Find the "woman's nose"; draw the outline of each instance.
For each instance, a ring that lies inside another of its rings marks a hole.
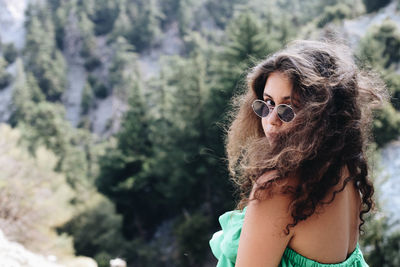
[[[275,109],[273,109],[269,112],[271,113],[266,117],[267,121],[267,123],[275,126],[279,126],[283,123],[282,122],[279,118],[277,112],[276,113]]]

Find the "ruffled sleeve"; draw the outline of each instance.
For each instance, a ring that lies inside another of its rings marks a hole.
[[[219,221],[222,229],[214,234],[211,239],[209,243],[212,251],[214,255],[218,260],[217,267],[232,267],[235,265],[236,259],[240,236],[245,214],[246,207],[242,210],[235,210],[226,212],[219,217]]]

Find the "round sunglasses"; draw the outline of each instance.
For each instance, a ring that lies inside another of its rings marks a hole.
[[[280,120],[287,123],[293,120],[296,114],[295,113],[291,106],[286,104],[281,104],[275,107],[276,108],[277,114]],[[266,117],[271,113],[274,108],[274,107],[273,107],[262,100],[255,100],[252,104],[253,111],[254,111],[256,115],[262,118]]]

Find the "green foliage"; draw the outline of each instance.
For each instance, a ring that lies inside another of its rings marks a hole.
[[[367,34],[361,39],[356,53],[359,59],[363,62],[370,65],[371,66],[376,69],[382,69],[384,65],[385,65],[387,60],[382,56],[384,51],[384,46],[379,43],[375,38],[373,38],[371,34]]]
[[[229,25],[227,31],[227,36],[229,41],[222,52],[217,56],[219,60],[215,62],[215,65],[211,68],[215,69],[215,83],[212,97],[210,103],[216,106],[223,107],[223,109],[217,109],[217,113],[215,118],[222,119],[221,115],[227,113],[228,104],[234,93],[241,89],[242,84],[244,80],[245,71],[255,62],[275,51],[279,46],[278,36],[271,33],[267,43],[267,35],[262,29],[259,21],[248,12],[245,12],[238,15]]]
[[[30,98],[33,102],[37,103],[45,100],[45,96],[42,91],[41,91],[35,78],[32,74],[33,73],[27,73],[27,76],[26,85],[30,92]]]
[[[91,87],[96,98],[102,99],[106,98],[109,94],[109,91],[107,86],[93,75],[89,74],[88,79],[89,84]]]
[[[213,114],[206,106],[209,100],[209,88],[206,76],[207,70],[207,62],[203,54],[205,44],[194,36],[190,41],[190,55],[187,60],[177,56],[163,58],[160,76],[154,82],[148,96],[144,98],[140,85],[133,91],[135,95],[131,98],[129,111],[125,115],[120,132],[117,136],[117,143],[107,151],[101,161],[101,172],[96,184],[100,190],[112,199],[124,217],[124,232],[126,236],[135,240],[149,240],[157,230],[158,223],[172,217],[179,217],[183,206],[190,212],[198,209],[200,203],[209,203],[206,214],[214,214],[212,206],[216,206],[216,213],[221,207],[221,199],[228,200],[227,191],[228,179],[220,179],[222,167],[218,167],[218,156],[213,151],[218,151],[219,155],[223,155],[222,131],[211,124],[215,118],[210,119]],[[208,227],[203,228],[195,233],[191,233],[190,227],[175,225],[180,229],[175,233],[181,241],[177,255],[183,254],[185,244],[196,238],[200,240]],[[203,242],[190,247],[190,252],[195,254],[200,261],[200,254],[208,249],[208,242]],[[136,260],[145,265],[152,251],[142,248],[142,254]],[[178,259],[173,255],[168,255],[162,262],[173,261],[175,265],[180,260],[184,265],[185,259]],[[211,188],[222,188],[217,195],[211,195]],[[214,109],[222,108],[214,105]],[[136,208],[132,209],[132,202]]]
[[[19,59],[17,59],[16,64],[17,73],[16,77],[16,81],[14,85],[14,89],[12,98],[14,105],[14,109],[11,116],[10,121],[11,125],[16,125],[20,120],[23,121],[31,109],[33,104],[43,101],[45,98],[44,94],[41,91],[34,77],[31,73],[26,74],[23,68],[22,61]]]
[[[92,124],[90,119],[88,115],[83,115],[80,120],[77,126],[77,128],[80,128],[85,129],[89,131],[91,131],[92,127]]]
[[[132,52],[129,44],[121,37],[120,37],[115,44],[116,51],[110,71],[111,81],[116,95],[123,99],[129,99],[130,109],[125,113],[124,118],[121,124],[121,129],[117,136],[118,140],[118,145],[108,148],[101,160],[101,169],[100,176],[96,183],[100,191],[104,193],[112,199],[116,204],[118,210],[121,210],[124,215],[124,229],[128,236],[132,235],[133,229],[130,225],[140,225],[153,228],[155,223],[147,220],[141,221],[139,216],[147,213],[148,217],[157,214],[155,207],[159,202],[152,201],[153,197],[148,193],[144,192],[143,194],[135,193],[151,186],[151,180],[149,180],[146,173],[149,167],[147,162],[146,162],[151,153],[151,145],[148,126],[149,122],[149,117],[145,110],[144,100],[142,94],[142,90],[139,80],[139,76],[135,74],[136,69],[135,60],[136,56]],[[139,208],[141,205],[149,207],[141,212],[142,208],[138,209],[134,212],[130,209],[131,203],[135,203]]]
[[[205,80],[206,63],[201,55],[194,54],[192,58],[185,60],[175,57],[165,58],[163,64],[163,69],[161,74],[165,83],[160,89],[162,103],[157,115],[158,119],[152,126],[152,140],[157,140],[155,147],[159,153],[156,157],[160,164],[165,167],[170,166],[175,166],[166,175],[169,179],[160,182],[158,187],[162,188],[162,191],[167,199],[171,199],[177,205],[191,206],[195,203],[191,198],[191,189],[200,186],[195,177],[207,173],[205,165],[207,165],[201,151],[205,149],[207,139],[205,129],[208,126],[205,117],[208,112],[205,108],[209,89]],[[164,177],[163,173],[157,172],[157,176]],[[172,70],[167,66],[175,66]],[[173,192],[179,192],[179,196],[174,194]],[[162,129],[159,133],[157,129]]]
[[[205,21],[208,23],[213,22],[213,20],[210,16],[210,12],[208,12],[207,7],[205,7],[203,2],[196,1],[190,0],[166,0],[159,3],[161,15],[160,17],[162,30],[165,30],[171,26],[175,27],[174,23],[177,23],[179,34],[181,38],[185,38],[185,36],[194,32],[198,32],[203,31],[202,25]]]
[[[228,34],[230,41],[225,51],[225,57],[228,62],[234,62],[247,63],[252,59],[251,57],[258,59],[263,58],[275,48],[273,42],[267,42],[266,34],[263,31],[258,20],[248,12],[244,12],[234,19],[228,27]],[[244,65],[239,65],[238,68],[243,69]]]
[[[27,29],[26,44],[24,52],[26,59],[26,69],[34,75],[38,82],[38,84],[42,91],[45,95],[47,100],[52,101],[59,101],[65,89],[66,80],[65,75],[65,64],[63,56],[56,47],[54,26],[50,16],[48,14],[44,9],[30,7],[27,16]]]
[[[159,244],[154,244],[140,238],[136,238],[126,245],[126,256],[124,256],[128,263],[137,263],[137,266],[168,266],[168,263],[165,263],[164,259],[160,257],[161,253],[161,249],[169,250],[166,248],[172,244],[163,244],[163,246]],[[174,262],[171,264],[174,265]]]
[[[149,207],[159,204],[153,200],[155,196],[151,196],[150,192],[136,193],[146,189],[147,192],[152,186],[152,182],[146,175],[149,167],[146,161],[150,155],[151,151],[151,143],[149,139],[148,120],[144,108],[141,96],[140,88],[136,88],[135,97],[131,98],[130,103],[131,109],[125,114],[118,137],[118,144],[107,149],[105,153],[101,158],[101,164],[100,175],[96,182],[99,190],[107,195],[116,203],[117,209],[122,211],[124,215],[124,220],[125,232],[132,236],[133,228],[127,229],[127,225],[138,225],[150,227],[154,226],[154,222],[148,221],[142,222],[136,218],[143,214],[154,215],[155,210]],[[131,208],[132,202],[139,208],[133,212]]]
[[[108,33],[112,31],[114,23],[118,15],[117,1],[97,0],[91,0],[87,1],[80,1],[81,4],[91,20],[95,26],[94,31],[96,35],[103,35]]]
[[[400,257],[399,253],[400,247],[400,228],[396,228],[397,222],[390,222],[388,217],[381,213],[374,213],[368,217],[365,229],[365,234],[362,236],[361,241],[362,246],[366,248],[365,250],[364,257],[370,266],[379,266],[394,267],[400,265]]]
[[[113,29],[111,33],[111,38],[109,38],[113,40],[116,39],[120,36],[121,37],[128,38],[130,30],[131,21],[130,17],[128,13],[128,8],[125,1],[120,1],[118,4],[118,16],[115,21]]]
[[[41,102],[36,105],[32,105],[30,112],[26,112],[23,122],[35,128],[27,132],[24,134],[29,135],[30,142],[32,145],[31,150],[34,151],[36,146],[43,145],[52,151],[57,155],[62,155],[66,153],[68,138],[66,134],[68,131],[68,127],[64,119],[65,113],[63,106],[46,102]],[[35,142],[34,140],[40,140],[39,142]]]
[[[211,225],[210,217],[204,215],[199,212],[195,212],[197,213],[191,215],[187,214],[185,219],[179,221],[181,221],[176,228],[176,234],[178,238],[179,250],[181,251],[179,260],[180,264],[179,266],[193,266],[200,262],[202,262],[209,249],[208,247],[203,245],[208,243],[209,239],[209,229]]]
[[[107,86],[103,83],[99,82],[96,82],[93,86],[93,90],[96,97],[102,99],[106,98],[109,94]]]
[[[369,160],[370,164],[379,165],[374,167],[374,171],[372,174],[372,179],[375,189],[375,208],[365,216],[365,225],[363,225],[363,232],[360,238],[360,242],[365,259],[370,266],[397,266],[400,261],[399,253],[398,252],[400,248],[400,230],[398,226],[398,222],[392,220],[391,215],[382,211],[382,202],[380,201],[381,197],[386,193],[382,191],[382,183],[387,181],[387,178],[382,171],[381,162],[381,151],[376,148],[374,144],[369,149]]]
[[[110,82],[113,89],[113,93],[121,99],[130,99],[134,93],[139,82],[140,78],[139,67],[137,63],[137,55],[133,51],[133,47],[128,43],[126,39],[122,37],[118,37],[116,41],[113,45],[114,54],[109,72]]]
[[[26,102],[20,108],[17,113],[18,120],[16,125],[23,130],[22,138],[28,143],[28,147],[33,155],[38,147],[43,146],[50,150],[57,155],[58,159],[55,169],[56,171],[64,173],[69,184],[78,192],[86,189],[90,186],[90,182],[87,177],[89,174],[89,167],[87,161],[88,151],[83,147],[90,142],[90,137],[84,132],[72,129],[71,125],[65,119],[65,111],[62,105],[44,101],[36,104],[32,102]]]
[[[387,61],[385,65],[386,68],[390,67],[394,63],[398,64],[400,60],[400,32],[397,26],[397,24],[389,20],[385,20],[380,26],[377,31],[372,36],[381,43],[385,48],[382,56],[387,58]]]
[[[400,32],[396,24],[392,21],[387,19],[380,25],[371,27],[366,34],[362,39],[360,43],[359,50],[359,54],[361,59],[366,61],[372,66],[376,68],[388,68],[399,64],[400,58]]]
[[[328,24],[328,23],[341,21],[347,18],[351,18],[351,10],[350,6],[341,3],[333,6],[328,6],[325,8],[323,13],[319,19],[317,26],[321,28]]]
[[[96,38],[94,34],[94,30],[95,26],[94,24],[83,11],[78,14],[79,28],[82,45],[80,55],[84,58],[85,62],[84,65],[86,70],[90,72],[97,68],[101,66],[102,63],[99,58],[95,53],[97,47]]]
[[[180,0],[178,6],[177,13],[177,17],[179,28],[179,30],[180,36],[184,36],[190,32],[190,28],[194,23],[193,19],[194,15],[191,8],[195,3],[195,1],[189,0]]]
[[[82,92],[81,109],[81,114],[87,114],[89,110],[93,103],[94,97],[94,96],[91,85],[87,82]]]
[[[5,45],[3,49],[4,49],[4,52],[3,52],[5,60],[10,64],[14,63],[18,55],[18,52],[15,47],[13,43],[11,43],[6,45]]]
[[[154,46],[157,42],[157,38],[162,34],[160,26],[162,15],[158,5],[157,5],[155,0],[148,1],[142,0],[132,2],[120,0],[115,2],[115,8],[116,12],[115,21],[113,22],[112,31],[109,37],[109,41],[113,42],[119,38],[117,37],[122,37],[128,40],[130,44],[134,46],[137,51],[143,51],[148,50]]]
[[[7,72],[6,67],[7,63],[1,56],[0,59],[0,90],[5,88],[10,84],[12,80],[12,76],[11,74]]]
[[[400,112],[400,75],[394,72],[388,72],[384,77],[385,82],[389,90],[391,97],[390,99],[391,103],[395,109],[399,112]]]
[[[398,75],[391,69],[398,65],[400,60],[400,33],[395,23],[389,20],[385,20],[382,24],[371,28],[361,40],[359,45],[357,54],[361,61],[381,72],[391,95],[390,103],[385,106],[380,110],[376,112],[376,114],[373,126],[373,131],[376,141],[379,146],[382,146],[391,141],[397,139],[400,133],[400,124],[399,99],[400,81]]]
[[[214,20],[217,26],[223,29],[225,28],[225,27],[233,16],[235,10],[235,6],[246,3],[248,1],[240,0],[231,1],[227,0],[219,1],[208,0],[205,4],[206,9]]]
[[[84,64],[84,66],[87,71],[92,71],[97,68],[101,66],[102,62],[101,63],[100,59],[95,56],[90,56],[92,57],[87,58]]]
[[[60,100],[63,93],[65,89],[66,81],[65,74],[66,72],[64,59],[62,55],[59,51],[56,51],[54,57],[50,58],[43,54],[43,57],[37,58],[38,69],[32,69],[33,73],[37,79],[40,87],[48,100],[53,101]],[[41,64],[41,66],[38,65]]]
[[[397,139],[400,134],[400,113],[395,110],[392,105],[388,104],[376,112],[375,119],[373,125],[373,131],[376,143],[380,146],[382,146],[392,140]]]
[[[52,228],[67,221],[72,215],[72,208],[69,202],[74,193],[66,182],[65,176],[53,171],[57,161],[57,157],[42,146],[38,146],[35,151],[35,158],[30,154],[25,145],[21,142],[21,129],[12,129],[8,125],[0,124],[0,162],[2,169],[0,176],[0,227],[9,239],[19,242],[29,249],[41,253],[49,253],[63,257],[73,255],[71,238],[64,236],[57,235]]]
[[[110,260],[113,259],[112,255],[109,254],[109,253],[102,251],[104,252],[97,253],[94,257],[94,258],[98,265],[98,267],[109,267],[110,265]]]
[[[295,27],[309,23],[313,23],[317,24],[320,19],[321,14],[330,18],[335,17],[342,13],[343,11],[347,14],[349,12],[342,10],[340,6],[343,5],[351,7],[350,12],[350,17],[353,17],[361,15],[365,12],[365,8],[361,0],[326,0],[322,1],[308,0],[277,0],[275,5],[278,9],[278,12],[288,14],[291,18]],[[315,18],[319,18],[316,21]]]
[[[94,24],[87,16],[84,12],[82,12],[78,14],[79,26],[80,33],[82,40],[83,44],[82,45],[81,56],[85,58],[89,58],[89,57],[93,56],[93,52],[96,48],[96,45],[94,33],[94,29],[95,25]]]
[[[131,44],[135,47],[138,52],[147,50],[155,45],[156,41],[156,37],[160,36],[162,33],[160,30],[160,17],[161,15],[155,0],[139,0],[136,5],[128,5],[129,10],[130,18],[132,26],[127,34],[127,38]]]
[[[297,33],[296,30],[296,26],[292,23],[294,22],[290,21],[289,16],[283,15],[282,14],[281,19],[276,27],[277,28],[277,32],[279,32],[278,36],[273,36],[278,34],[271,32],[269,34],[270,37],[268,43],[268,50],[270,51],[277,50],[279,46],[277,45],[281,44],[285,44],[294,39]]]
[[[176,20],[178,15],[181,4],[181,0],[164,0],[159,3],[161,12],[162,12],[164,16],[162,18],[162,26],[165,26],[170,24],[171,22]]]
[[[96,193],[87,192],[92,195],[89,203],[86,203],[85,206],[81,207],[81,212],[77,213],[70,221],[58,229],[59,232],[64,232],[74,236],[74,248],[78,254],[91,256],[98,260],[101,265],[102,263],[102,258],[107,258],[108,262],[112,256],[109,255],[121,255],[124,251],[124,245],[125,241],[122,235],[121,229],[122,223],[122,219],[120,215],[116,215],[114,205],[108,200],[102,196]]]
[[[392,1],[388,0],[363,0],[364,3],[367,11],[369,13],[376,11],[383,7],[384,7],[390,3]]]
[[[14,91],[13,93],[12,100],[14,104],[14,108],[12,112],[11,117],[9,121],[11,125],[15,126],[19,120],[23,119],[30,108],[32,101],[32,96],[28,86],[27,85],[27,81],[25,72],[23,68],[22,62],[19,58],[16,63],[16,67],[17,71],[16,80],[14,87]]]
[[[65,27],[67,23],[68,14],[70,9],[69,3],[60,1],[58,0],[49,0],[48,3],[50,7],[53,11],[54,16],[55,38],[56,47],[59,49],[63,49],[64,47]]]

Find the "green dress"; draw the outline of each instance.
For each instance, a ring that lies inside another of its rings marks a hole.
[[[217,267],[234,267],[236,260],[237,251],[246,208],[246,207],[242,210],[237,210],[229,211],[220,216],[219,219],[222,229],[213,235],[209,243],[214,256],[218,259]],[[358,243],[357,244],[356,248],[352,253],[345,261],[335,264],[323,264],[307,258],[299,254],[290,248],[288,246],[285,250],[280,263],[279,267],[349,267],[368,267],[368,265],[364,259]]]

